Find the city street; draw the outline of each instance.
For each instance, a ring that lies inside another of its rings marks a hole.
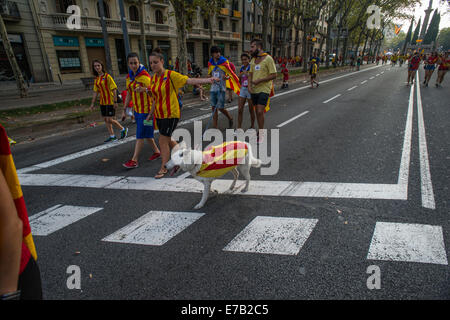
[[[45,299],[382,299],[449,299],[450,197],[450,108],[450,82],[448,74],[441,87],[435,88],[435,73],[428,88],[423,86],[424,70],[420,66],[418,74],[419,85],[406,86],[407,66],[373,65],[359,71],[319,77],[320,86],[311,90],[308,83],[298,82],[287,90],[276,89],[265,123],[266,129],[279,129],[279,141],[269,132],[268,141],[279,147],[279,169],[276,175],[260,175],[261,169],[251,168],[252,179],[247,193],[239,192],[244,180],[239,181],[233,194],[224,192],[231,183],[231,172],[212,184],[219,194],[211,196],[202,210],[192,210],[201,198],[202,185],[183,172],[160,180],[153,179],[160,166],[160,160],[147,161],[152,152],[146,144],[137,169],[127,170],[121,165],[131,158],[134,147],[134,125],[125,140],[104,144],[106,129],[100,126],[17,145],[12,150],[28,210],[40,268]],[[188,129],[193,136],[194,121],[201,120],[204,128],[209,121],[211,109],[207,107],[189,106],[182,110],[181,128]],[[72,265],[80,266],[81,274],[81,290],[69,289],[67,268]],[[368,266],[380,267],[380,288],[368,289]],[[237,97],[229,109],[237,123]],[[219,128],[225,129],[229,121],[219,114]],[[249,114],[245,108],[244,129],[249,128]]]

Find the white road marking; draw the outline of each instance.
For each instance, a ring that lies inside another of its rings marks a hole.
[[[419,74],[417,71],[416,75],[417,97],[418,124],[419,151],[420,157],[421,186],[422,200],[422,206],[431,209],[435,209],[435,201],[431,177],[427,146],[425,128],[423,114],[422,102],[421,99]]]
[[[384,74],[384,71],[382,71],[381,74]]]
[[[57,158],[56,159],[17,170],[18,173],[28,173],[53,166],[82,157],[88,155],[120,145],[126,143],[130,142],[135,140],[135,136],[130,136],[125,139],[116,141],[115,142],[101,145],[68,155]],[[188,124],[210,118],[212,114],[209,113],[189,119],[180,122],[178,126],[182,126]],[[321,81],[321,83],[324,83],[353,75],[357,73],[364,72],[380,67],[378,66],[374,66],[366,69],[350,73],[333,78]],[[311,87],[309,86],[303,87],[277,94],[270,99],[272,99],[288,94],[296,92]],[[232,111],[238,108],[236,104],[235,106],[227,108],[228,111]],[[159,132],[155,129],[155,133]]]
[[[32,234],[38,236],[46,236],[63,228],[92,214],[103,209],[103,208],[92,207],[70,206],[57,205],[37,214],[34,215],[29,218]]]
[[[287,181],[252,180],[246,193],[240,191],[244,181],[239,181],[236,189],[231,192],[227,191],[233,180],[219,179],[213,182],[213,187],[220,193],[224,193],[245,196],[262,196],[305,197],[313,197],[373,199],[407,200],[407,194],[402,186],[395,184],[376,184],[317,182]],[[184,177],[158,179],[147,177],[109,177],[90,175],[46,174],[20,174],[19,179],[22,186],[55,186],[92,188],[124,190],[143,190],[147,191],[201,193],[203,189],[202,184],[193,178],[182,178]],[[102,180],[106,182],[97,182]]]
[[[371,80],[375,78],[373,75],[372,77],[368,78]]]
[[[409,173],[410,159],[411,151],[412,129],[413,114],[414,110],[413,111],[414,93],[414,86],[411,86],[408,107],[407,118],[406,122],[404,138],[402,150],[402,156],[399,171],[398,181],[398,185],[404,188],[404,192],[407,194],[408,189]]]
[[[360,83],[363,84],[367,82],[369,80],[365,80]]]
[[[341,94],[337,94],[337,95],[325,101],[322,102],[325,103],[329,103],[327,102],[331,101],[336,98],[340,96],[341,96]]]
[[[181,232],[204,215],[203,213],[187,212],[152,211],[151,211],[150,212],[110,235],[101,240],[103,241],[112,242],[146,245],[160,246],[163,245],[175,236]]]
[[[380,76],[380,74],[376,74],[376,77]]]
[[[317,219],[308,219],[258,216],[222,250],[227,251],[244,252],[270,254],[287,255],[297,255],[310,235],[318,221]]]
[[[282,123],[276,126],[279,128],[280,128],[289,123],[297,119],[298,118],[302,117],[302,116],[307,114],[308,113],[310,112],[308,111],[306,111],[302,113]]]
[[[352,87],[346,90],[349,91],[350,91],[358,87],[359,86],[354,86]]]
[[[388,222],[377,222],[375,228],[367,257],[370,260],[398,261],[426,263],[448,265],[443,236],[442,226],[435,226],[419,224],[390,223]]]

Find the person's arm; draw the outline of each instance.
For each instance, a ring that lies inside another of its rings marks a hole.
[[[211,84],[215,81],[220,81],[220,79],[218,78],[212,77],[208,77],[210,78],[188,78],[186,82],[186,84],[190,85],[203,84]]]
[[[90,107],[90,108],[92,112],[94,108],[94,104],[97,99],[98,95],[98,92],[96,91],[95,90],[93,96]]]
[[[247,88],[250,94],[254,93],[253,92],[252,85],[253,81],[252,83],[253,73],[251,72],[249,72],[248,77],[248,84]]]
[[[126,97],[124,101],[123,107],[124,107],[122,114],[122,118],[125,118],[126,116],[126,109],[128,106],[131,100],[131,93],[129,89],[126,96]]]
[[[117,100],[117,89],[114,89],[112,90],[114,99],[113,101],[114,109],[117,109],[118,105]]]
[[[17,287],[19,274],[21,255],[22,242],[23,226],[22,222],[18,216],[16,208],[11,194],[2,171],[0,169],[0,295],[17,291]]]
[[[153,119],[153,115],[156,107],[156,102],[153,98],[152,102],[152,106],[150,111],[146,119],[146,121],[151,121],[149,120]]]

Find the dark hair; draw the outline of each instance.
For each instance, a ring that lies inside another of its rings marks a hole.
[[[255,38],[251,40],[250,44],[256,43],[255,44],[255,45],[261,48],[263,48],[263,41],[260,39]]]
[[[139,57],[137,53],[133,52],[130,52],[127,57],[127,61],[129,61],[130,58],[137,58],[139,62]]]
[[[248,54],[244,52],[244,53],[241,54],[241,60],[243,56],[244,58],[244,56],[248,58],[250,61],[250,57],[249,54]]]
[[[97,59],[94,59],[92,62],[92,71],[95,76],[99,76],[98,72],[95,70],[94,65],[95,63],[99,63],[102,67],[103,74],[104,73],[106,73],[106,70],[103,62]]]
[[[153,56],[155,56],[159,58],[160,60],[164,60],[164,55],[162,54],[162,50],[158,47],[154,49],[150,55],[150,57]]]
[[[210,52],[211,54],[216,53],[221,53],[221,49],[217,46],[212,46],[210,50]]]

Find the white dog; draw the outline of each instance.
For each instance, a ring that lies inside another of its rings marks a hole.
[[[188,172],[197,180],[204,184],[203,194],[200,202],[193,209],[201,209],[207,201],[213,180],[222,176],[229,171],[233,172],[234,179],[228,191],[233,190],[239,175],[239,171],[244,177],[247,183],[242,191],[247,193],[250,181],[250,168],[255,167],[257,168],[261,166],[261,161],[253,156],[251,146],[248,142],[232,141],[216,146],[210,147],[203,151],[197,150],[187,149],[185,142],[180,143],[172,153],[171,159],[166,163],[166,168],[171,171],[171,176],[180,168],[184,171]]]

